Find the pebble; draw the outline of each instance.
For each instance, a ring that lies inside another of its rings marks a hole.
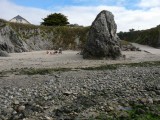
[[[20,79],[16,76],[12,80],[16,82],[6,84],[2,87],[0,87],[0,114],[6,119],[13,117],[21,116],[23,120],[32,118],[35,119],[39,119],[54,120],[53,118],[61,119],[63,117],[69,118],[82,115],[82,113],[87,113],[86,110],[91,109],[95,112],[101,111],[109,113],[114,111],[125,112],[120,116],[127,117],[126,111],[132,110],[132,106],[128,103],[131,101],[139,102],[144,105],[151,104],[160,104],[160,97],[157,93],[158,89],[157,85],[153,84],[159,82],[159,79],[152,79],[152,82],[149,78],[152,73],[156,78],[160,78],[160,68],[156,67],[148,67],[146,68],[136,67],[136,69],[131,67],[123,67],[116,70],[90,71],[80,70],[82,71],[71,71],[59,73],[54,73],[54,76],[49,75],[41,76],[43,75],[29,76]],[[23,81],[27,81],[28,86],[22,85],[23,87],[17,83]],[[6,78],[1,78],[0,82],[4,80],[6,81]],[[139,109],[139,110],[142,113],[146,112],[140,109]],[[155,94],[152,94],[154,90]],[[156,70],[156,74],[154,74]]]
[[[18,105],[19,105],[19,101],[18,100],[14,100],[13,104]]]
[[[22,105],[18,107],[18,111],[21,112],[25,110],[25,106]]]
[[[53,120],[53,118],[46,116],[45,115],[45,119],[48,120]]]
[[[154,99],[150,98],[148,99],[148,103],[153,104],[153,100]]]

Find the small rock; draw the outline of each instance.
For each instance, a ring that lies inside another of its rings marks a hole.
[[[146,104],[147,103],[147,99],[145,98],[141,98],[140,101],[142,104]]]
[[[7,111],[8,113],[12,113],[14,110],[13,108],[8,108]]]
[[[60,78],[60,76],[59,75],[55,75],[55,78]]]
[[[154,99],[150,98],[148,99],[148,103],[153,104],[153,100]]]
[[[118,117],[122,119],[124,119],[129,118],[129,114],[126,112],[121,112]]]
[[[158,95],[160,95],[160,90],[155,90],[155,93]]]
[[[113,111],[115,109],[113,107],[109,106],[107,110],[107,112]]]
[[[160,99],[157,98],[157,99],[152,100],[156,103],[160,104]]]
[[[44,97],[44,100],[47,101],[48,99],[48,97]]]
[[[18,107],[18,111],[21,112],[25,110],[25,106],[22,105]]]
[[[129,106],[127,107],[120,106],[120,104],[117,108],[117,110],[124,111],[128,111],[133,109]]]
[[[15,115],[18,113],[15,111],[13,111],[12,114]]]
[[[142,114],[146,113],[144,112],[146,111],[141,108],[138,108],[137,111],[137,113]]]
[[[13,104],[15,105],[19,105],[19,101],[18,100],[14,100]]]
[[[46,116],[45,115],[45,119],[48,120],[53,120],[53,118]]]
[[[156,87],[157,90],[160,90],[160,85],[159,83]]]
[[[68,96],[72,94],[72,92],[68,91],[67,91],[63,93],[64,95]]]

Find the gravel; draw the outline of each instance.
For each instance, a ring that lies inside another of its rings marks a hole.
[[[92,70],[84,70],[61,72],[55,72],[51,74],[47,75],[34,75],[30,76],[26,75],[11,75],[3,77],[0,77],[0,120],[18,120],[16,119],[25,120],[55,120],[64,119],[68,120],[75,119],[79,119],[83,118],[87,119],[92,116],[95,117],[101,112],[109,113],[113,111],[124,111],[132,109],[131,102],[138,102],[142,104],[153,104],[155,103],[160,104],[160,67],[124,67],[119,68],[115,70],[98,70],[100,71]],[[127,118],[127,114],[124,112],[118,115]],[[143,110],[140,111],[143,112]]]

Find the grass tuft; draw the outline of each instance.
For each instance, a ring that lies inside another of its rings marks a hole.
[[[160,61],[153,61],[151,62],[145,62],[135,63],[119,64],[114,64],[102,65],[97,67],[93,67],[79,68],[73,68],[75,69],[69,68],[27,68],[17,69],[19,68],[8,70],[10,71],[1,71],[0,73],[0,77],[2,77],[10,73],[12,74],[21,75],[19,74],[24,75],[34,75],[38,74],[41,75],[52,74],[54,72],[65,72],[70,71],[81,70],[79,69],[84,70],[115,70],[121,67],[151,67],[156,66],[156,67],[160,66]]]
[[[31,69],[25,69],[20,71],[20,74],[27,75],[34,75],[38,74],[41,75],[52,74],[54,72],[58,72],[59,71],[63,72],[71,70],[72,69],[66,68],[55,68],[57,69],[49,68],[37,68],[39,69],[33,68],[29,68]]]
[[[113,64],[111,65],[103,65],[96,67],[92,67],[80,68],[83,70],[116,70],[118,67],[118,65],[114,64],[116,65]]]

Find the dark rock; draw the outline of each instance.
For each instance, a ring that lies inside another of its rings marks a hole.
[[[136,111],[137,114],[144,114],[145,112],[145,110],[141,108],[138,108]]]
[[[131,44],[125,45],[121,44],[121,50],[124,51],[142,51],[140,49]]]
[[[72,92],[68,91],[67,91],[63,93],[64,95],[68,96],[72,94]]]
[[[5,51],[0,50],[0,57],[8,57],[10,55]]]
[[[160,95],[160,90],[155,90],[155,93],[158,95]]]
[[[140,103],[145,104],[147,104],[147,99],[145,98],[141,98],[140,101]]]
[[[5,43],[0,43],[0,50],[6,51],[9,52],[13,52],[13,47],[8,44],[4,42]]]
[[[92,24],[91,28],[89,32],[87,44],[85,46],[83,52],[83,57],[84,59],[91,58],[110,58],[114,59],[118,58],[121,54],[119,39],[116,33],[117,27],[116,23],[115,23],[113,14],[111,12],[104,10],[103,11],[99,13],[95,20]]]
[[[158,98],[153,100],[153,101],[155,102],[153,103],[160,104],[160,99],[159,100]]]

